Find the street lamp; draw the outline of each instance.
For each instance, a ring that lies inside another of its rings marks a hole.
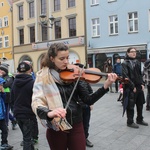
[[[47,19],[47,16],[44,14],[42,14],[38,17],[40,17],[40,23],[43,27],[52,28],[53,28],[53,26],[55,18],[51,15],[51,17]],[[47,25],[45,24],[49,24],[49,26]]]

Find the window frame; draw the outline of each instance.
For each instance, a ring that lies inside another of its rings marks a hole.
[[[119,31],[118,30],[119,26],[118,25],[119,25],[118,20],[118,16],[116,15],[113,15],[109,16],[109,35],[118,35]],[[113,28],[113,32],[111,34],[111,24]],[[112,22],[111,20],[110,16],[111,18],[112,16]],[[115,20],[117,17],[117,21]],[[117,29],[118,32],[116,32]],[[116,25],[117,24],[117,27]]]
[[[35,26],[31,26],[29,27],[30,37],[30,43],[35,43],[35,30]],[[30,30],[33,28],[34,30]],[[31,33],[31,31],[32,31],[32,32]],[[33,35],[34,35],[34,36],[33,37]]]
[[[91,4],[92,6],[97,5],[100,3],[98,1],[100,0],[91,0]]]
[[[91,21],[91,27],[92,31],[91,29],[92,33],[91,31],[92,37],[99,37],[100,35],[100,19],[98,18],[92,18]],[[97,21],[95,22],[97,23],[93,24],[93,20]],[[94,29],[96,32],[95,36],[94,34]],[[96,29],[93,28],[94,26],[95,28]]]
[[[32,2],[29,2],[28,6],[29,4],[29,18],[34,18],[35,16],[35,5],[34,1],[30,1]]]
[[[22,4],[18,6],[18,15],[19,19],[17,20],[21,21],[24,20],[23,9],[23,4]]]
[[[24,28],[20,28],[22,29],[19,29],[19,43],[20,45],[24,44]],[[21,33],[22,30],[22,35]]]
[[[75,1],[76,2],[77,1],[73,0],[68,0],[68,8],[75,7],[76,5]]]
[[[60,11],[61,5],[60,1],[61,2],[62,1],[58,0],[54,0],[54,11]]]
[[[74,36],[77,36],[77,28],[76,28],[76,16],[68,18],[68,29],[69,29],[69,37],[74,37]],[[73,26],[73,28],[75,31],[71,31],[71,26]],[[75,24],[73,24],[71,23],[71,20],[72,22],[75,22]],[[72,33],[75,32],[75,34]],[[74,27],[75,27],[75,30]],[[73,19],[75,19],[73,20]],[[75,21],[74,21],[75,20]]]
[[[5,28],[6,27],[7,27],[9,22],[8,21],[8,16],[5,16],[3,21],[4,23],[3,22]],[[6,20],[5,21],[5,19],[6,19]]]
[[[55,39],[57,39],[61,38],[61,20],[58,20],[54,22],[55,34]],[[58,27],[56,27],[56,23],[59,23]]]
[[[41,0],[41,14],[46,14],[47,12],[47,6],[46,8],[47,5],[46,0]]]
[[[3,37],[1,35],[0,38],[1,39],[0,42],[0,49],[4,48],[3,47]]]
[[[128,33],[137,33],[138,31],[139,25],[138,24],[139,20],[138,22],[138,12],[137,11],[135,12],[129,12],[128,15]],[[130,20],[129,15],[132,14],[132,18]],[[133,27],[133,28],[132,32],[131,29],[129,28]],[[136,19],[135,14],[136,12],[137,17]],[[137,24],[137,29],[136,31],[136,26]],[[132,27],[131,24],[130,23],[132,23]],[[134,14],[134,15],[133,16],[133,14]],[[137,23],[136,23],[136,22],[137,22]]]
[[[3,26],[3,20],[4,19],[0,18],[0,28],[4,27]]]
[[[7,35],[5,36],[4,37],[4,48],[8,48],[9,46],[9,36]],[[7,36],[8,39],[6,39]]]

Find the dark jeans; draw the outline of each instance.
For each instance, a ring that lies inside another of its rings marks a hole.
[[[32,134],[32,139],[36,139],[37,141],[39,132],[38,128],[38,125],[37,118],[36,117],[32,119],[32,132],[31,130]]]
[[[89,135],[89,131],[88,133],[89,129],[89,126],[91,125],[89,125],[91,113],[90,106],[86,105],[83,109],[83,124],[85,136],[87,139]]]
[[[146,102],[146,106],[149,110],[150,108],[150,85],[147,85],[147,91]]]
[[[6,118],[5,116],[6,120],[5,118],[7,126],[9,125],[9,120],[14,121],[15,119],[15,118],[10,112],[10,105],[7,103],[5,103],[6,113]]]
[[[3,119],[4,120],[0,120],[0,130],[2,131],[1,134],[1,141],[2,139],[1,144],[2,146],[2,144],[6,144],[9,142],[7,141],[8,133],[7,126],[5,120]]]
[[[118,80],[116,80],[115,83],[115,89],[117,93],[118,91]]]
[[[135,92],[137,93],[130,92],[128,104],[127,109],[127,122],[128,124],[132,124],[134,121],[133,122],[134,116],[134,106],[136,105],[137,112],[137,116],[136,120],[138,121],[142,121],[143,119],[143,115],[142,115],[144,100],[145,100],[144,98],[144,94],[142,90],[140,91]]]
[[[32,143],[32,139],[31,141],[32,135],[31,137],[32,133],[31,131],[32,129],[32,120],[28,119],[21,119],[17,118],[17,121],[23,135],[23,150],[34,150],[34,147]]]
[[[86,148],[85,142],[85,138],[83,126],[83,125],[82,121],[81,123],[74,124],[72,129],[67,131],[55,131],[52,129],[47,129],[46,136],[51,150],[85,150]]]

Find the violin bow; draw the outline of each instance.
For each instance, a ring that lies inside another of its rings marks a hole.
[[[80,79],[84,69],[84,64],[81,70],[78,78],[73,89],[71,94],[65,107],[65,109],[67,109],[69,105],[70,102],[75,90]]]

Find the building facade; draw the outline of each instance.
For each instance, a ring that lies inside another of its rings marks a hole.
[[[139,52],[138,57],[142,63],[147,59],[147,56],[150,52],[150,14],[150,1],[147,0],[143,2],[142,0],[137,1],[135,0],[86,0],[86,16],[87,34],[88,60],[89,66],[99,67],[103,71],[103,65],[107,58],[111,58],[113,63],[115,63],[115,58],[119,56],[123,59],[125,55],[126,51],[128,47],[135,47]]]
[[[10,0],[0,0],[0,59],[1,61],[5,60],[9,60],[13,59],[13,45],[12,30],[12,26],[13,22],[12,17],[12,1]]]
[[[32,62],[34,71],[38,71],[41,67],[41,60],[51,44],[55,42],[63,42],[69,46],[70,50],[70,54],[69,59],[70,63],[74,63],[78,62],[85,63],[86,59],[86,52],[85,36],[84,38],[85,33],[84,6],[84,1],[78,0],[64,0],[63,2],[60,0],[13,0],[13,16],[14,24],[13,22],[14,44],[14,51],[15,69],[19,62],[24,60],[28,60]],[[48,19],[52,16],[55,18],[53,28],[51,28],[49,23],[45,22],[43,26],[40,22],[40,15],[42,14],[46,15]]]

